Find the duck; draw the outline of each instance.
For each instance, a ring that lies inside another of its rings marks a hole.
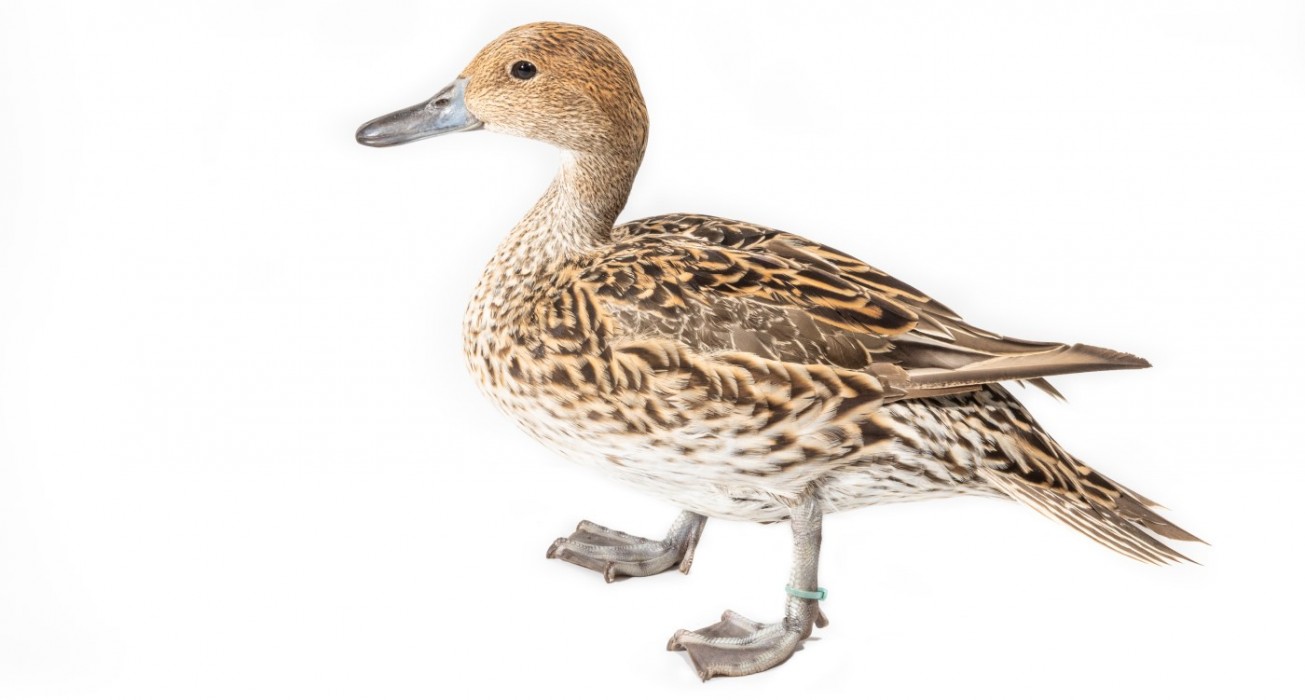
[[[962,495],[996,496],[1024,504],[1126,556],[1156,565],[1190,560],[1167,541],[1201,541],[1156,512],[1157,504],[1084,464],[1053,440],[1003,382],[1026,382],[1059,397],[1047,376],[1151,366],[1139,356],[1089,345],[1021,340],[981,329],[927,294],[848,254],[789,232],[721,217],[680,213],[618,223],[648,143],[648,114],[632,65],[615,43],[592,28],[542,21],[513,28],[487,44],[450,84],[425,101],[369,121],[356,130],[358,143],[384,148],[457,132],[492,131],[552,144],[561,152],[561,167],[543,194],[502,241],[485,267],[465,313],[463,332],[467,368],[483,393],[527,434],[572,461],[590,465],[682,509],[663,538],[644,538],[586,521],[550,546],[547,556],[602,573],[606,581],[688,570],[708,518],[789,524],[792,562],[780,620],[762,623],[727,610],[714,624],[674,632],[667,648],[685,654],[701,679],[759,673],[786,662],[825,619],[818,571],[823,515],[879,504]]]

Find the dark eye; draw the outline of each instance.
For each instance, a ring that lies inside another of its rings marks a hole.
[[[537,72],[535,65],[527,61],[518,61],[512,65],[510,72],[513,77],[522,80],[528,80],[534,77]]]

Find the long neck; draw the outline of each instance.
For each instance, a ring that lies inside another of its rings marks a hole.
[[[527,245],[528,249],[554,260],[572,258],[589,252],[609,242],[612,227],[625,204],[639,165],[639,158],[563,151],[562,167],[545,193],[509,234],[506,244],[515,240]]]
[[[517,300],[536,292],[570,263],[589,254],[610,243],[613,224],[625,204],[639,165],[641,153],[626,157],[610,154],[601,155],[564,151],[561,169],[545,193],[502,242],[485,269],[468,311],[468,328],[488,329],[495,326],[514,310],[529,313]]]
[[[487,277],[496,273],[522,278],[537,277],[610,243],[612,227],[625,204],[639,165],[639,156],[625,157],[609,154],[601,155],[564,151],[561,169],[544,194],[512,230],[499,247],[487,271]]]

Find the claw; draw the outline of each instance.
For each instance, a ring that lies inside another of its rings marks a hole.
[[[566,542],[566,538],[557,538],[548,549],[546,553],[546,558],[551,559],[556,558],[558,549]]]

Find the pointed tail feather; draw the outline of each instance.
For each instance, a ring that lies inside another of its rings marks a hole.
[[[1015,500],[1030,506],[1044,515],[1062,522],[1115,551],[1143,562],[1158,564],[1195,561],[1160,541],[1156,536],[1187,541],[1202,541],[1156,513],[1126,491],[1117,498],[1113,507],[1084,497],[1080,494],[1047,487],[1027,480],[1018,473],[985,468],[983,475],[988,482]]]
[[[983,433],[992,445],[978,470],[979,475],[996,490],[1066,524],[1102,544],[1127,556],[1150,563],[1193,561],[1169,546],[1160,539],[1201,542],[1198,538],[1156,513],[1157,503],[1095,471],[1071,455],[1040,427],[1020,402],[1002,387],[995,385],[986,388],[971,401],[979,407],[967,421],[974,429]]]
[[[1201,543],[1206,544],[1203,540],[1156,513],[1151,507],[1159,507],[1156,503],[1112,481],[1114,485],[1122,491],[1122,495],[1116,499],[1116,511],[1124,518],[1148,530],[1168,539]]]

